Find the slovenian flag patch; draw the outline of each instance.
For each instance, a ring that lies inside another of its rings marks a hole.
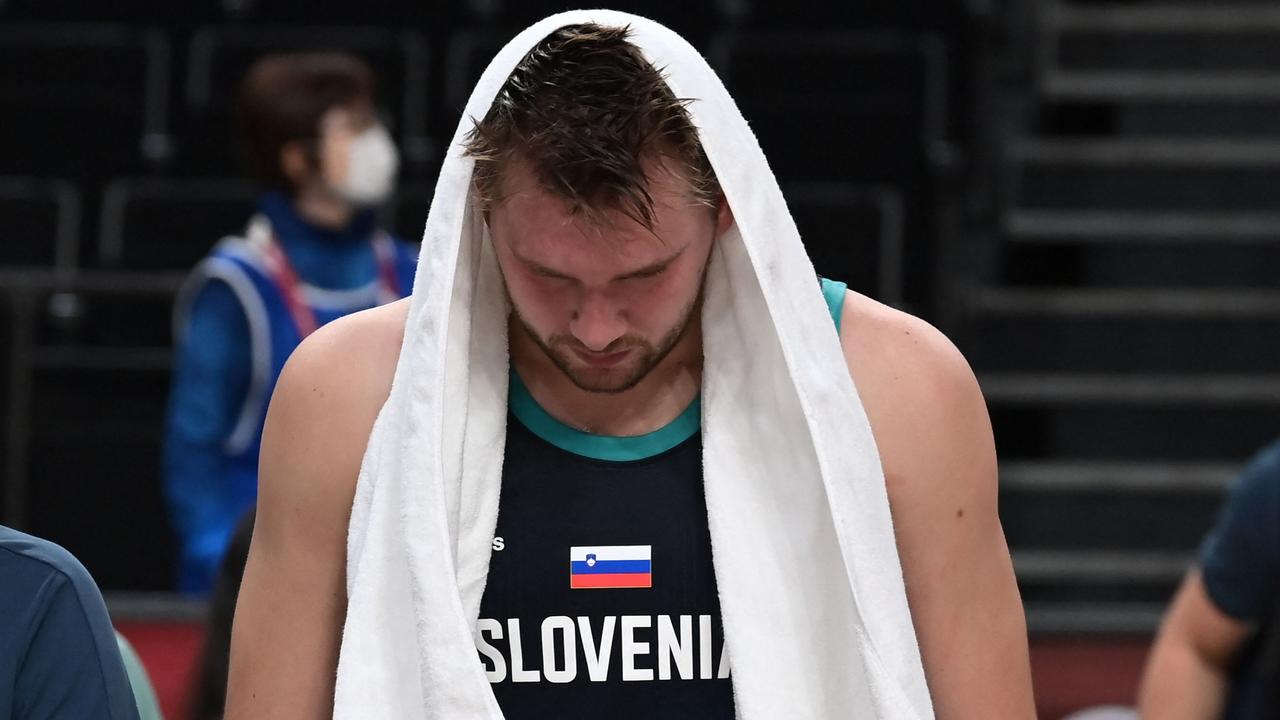
[[[570,548],[570,589],[645,588],[652,587],[651,545],[629,545],[625,546],[575,546]]]

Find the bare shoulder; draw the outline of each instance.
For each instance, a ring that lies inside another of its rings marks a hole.
[[[910,544],[912,529],[919,529],[928,540],[941,526],[939,520],[958,511],[972,513],[982,507],[994,514],[997,479],[995,449],[986,405],[975,377],[963,355],[943,333],[922,320],[853,292],[847,295],[842,317],[841,342],[848,365],[871,425],[881,458],[895,522],[902,539]]]
[[[342,395],[344,400],[377,400],[379,405],[388,392],[402,341],[409,302],[407,298],[386,305],[348,315],[322,327],[306,339],[292,354],[282,373],[280,384],[289,383],[288,389],[293,392],[299,384],[309,385],[316,391],[325,390]]]
[[[331,717],[335,673],[346,606],[345,567],[347,529],[359,470],[372,427],[388,395],[403,335],[408,302],[402,301],[342,318],[315,331],[291,355],[273,393],[263,434],[259,468],[258,508],[250,551],[237,604],[232,641],[226,713],[228,720],[266,717],[291,719]]]
[[[317,429],[347,432],[371,429],[373,420],[388,396],[403,337],[408,305],[407,299],[346,316],[324,326],[306,339],[294,352],[286,364],[272,399],[273,410],[279,405],[281,410],[334,410],[318,416],[304,415]]]
[[[978,383],[965,359],[950,340],[926,322],[850,292],[843,309],[841,343],[872,428],[882,464],[905,588],[937,717],[954,718],[1034,718],[1023,613],[997,510],[997,464],[991,425]]]
[[[264,429],[260,495],[262,503],[271,504],[278,493],[310,495],[318,501],[330,500],[344,509],[349,509],[358,472],[374,421],[388,395],[401,344],[408,303],[406,299],[366,311],[355,313],[323,326],[301,343],[287,362],[274,391]]]
[[[924,424],[972,418],[972,414],[983,402],[976,378],[962,354],[943,333],[925,321],[851,291],[846,294],[841,323],[841,344],[852,375],[868,412],[892,420],[893,428],[905,423]]]

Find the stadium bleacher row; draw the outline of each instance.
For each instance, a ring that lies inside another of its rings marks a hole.
[[[7,0],[0,3],[0,62],[23,71],[0,76],[0,93],[9,107],[0,152],[0,326],[3,333],[4,492],[0,496],[0,521],[55,539],[77,553],[108,591],[166,590],[172,586],[173,550],[159,488],[158,459],[168,377],[172,302],[185,274],[219,238],[242,229],[255,194],[237,156],[231,110],[237,83],[254,60],[272,50],[335,49],[355,53],[376,69],[381,109],[403,156],[400,190],[382,212],[385,226],[410,239],[421,233],[441,156],[472,84],[495,51],[522,25],[565,5],[474,0],[464,3],[213,1],[172,5],[141,0],[104,4],[85,2],[44,3]],[[963,120],[953,105],[956,48],[963,39],[947,2],[870,3],[856,11],[830,4],[719,0],[632,8],[669,23],[705,51],[752,122],[780,180],[819,271],[894,304],[927,303],[932,269],[920,267],[937,235],[942,178],[952,171]]]

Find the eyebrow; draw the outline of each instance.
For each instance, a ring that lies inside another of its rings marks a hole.
[[[610,280],[615,281],[639,278],[655,274],[662,271],[683,254],[688,247],[687,245],[668,257],[633,271],[615,277]],[[523,256],[513,248],[512,253],[520,262],[539,274],[562,279],[574,279],[567,275]]]

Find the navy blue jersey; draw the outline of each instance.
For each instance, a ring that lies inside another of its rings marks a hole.
[[[92,578],[82,565],[64,549],[52,543],[0,526],[0,677],[0,718],[7,720],[138,720],[139,712],[104,602]]]
[[[566,426],[544,412],[513,372],[500,504],[489,572],[476,631],[477,649],[499,704],[508,719],[584,717],[733,720],[731,656],[724,642],[703,487],[699,400],[670,424],[648,435],[622,438],[591,435]],[[845,285],[824,280],[823,290],[837,324]]]
[[[1237,479],[1213,529],[1206,538],[1199,553],[1204,587],[1213,603],[1225,614],[1241,621],[1266,626],[1280,606],[1280,440],[1259,452]],[[1254,637],[1239,654],[1232,676],[1231,692],[1223,718],[1230,720],[1270,717],[1264,713],[1273,680],[1264,675],[1272,670],[1261,667],[1260,654],[1263,632]]]

